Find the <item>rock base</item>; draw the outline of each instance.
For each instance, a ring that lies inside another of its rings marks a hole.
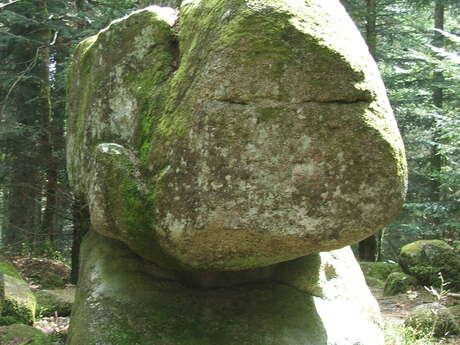
[[[183,273],[162,271],[134,254],[121,242],[90,233],[85,239],[82,250],[83,262],[77,296],[70,327],[69,345],[93,345],[100,344],[123,345],[133,344],[146,345],[160,344],[177,345],[268,345],[382,345],[383,341],[378,305],[368,290],[361,272],[349,248],[319,254],[251,271],[231,272],[219,272]]]

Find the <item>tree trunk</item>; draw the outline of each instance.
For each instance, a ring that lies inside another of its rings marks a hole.
[[[377,15],[377,10],[376,8],[377,4],[377,0],[367,0],[367,6],[366,37],[366,42],[368,46],[370,52],[372,56],[376,59],[377,42],[376,21]]]
[[[367,0],[366,42],[368,46],[370,54],[376,59],[377,43],[376,21],[377,15],[377,0]],[[375,261],[379,255],[378,251],[381,246],[379,242],[380,235],[374,234],[358,243],[358,255],[360,260],[367,261]]]
[[[19,130],[7,139],[6,153],[10,167],[8,187],[8,220],[4,236],[6,244],[12,246],[16,251],[25,246],[30,248],[36,246],[41,239],[41,227],[43,190],[45,180],[43,174],[43,157],[44,149],[47,145],[46,129],[50,116],[49,68],[48,51],[47,47],[49,43],[50,32],[43,20],[48,17],[46,2],[36,1],[26,6],[21,3],[11,9],[31,20],[19,22],[10,28],[12,34],[23,39],[9,41],[6,54],[17,76],[15,82],[11,84],[8,101],[8,112],[11,116],[11,120]]]
[[[89,231],[90,225],[90,221],[89,210],[87,205],[83,198],[79,197],[75,197],[73,203],[72,207],[73,211],[73,239],[71,257],[71,269],[70,282],[74,284],[78,282],[79,267],[80,259],[80,246],[84,235]]]
[[[41,241],[37,244],[36,252],[43,254],[46,250],[54,250],[55,231],[54,216],[55,211],[58,175],[57,158],[54,152],[54,130],[52,122],[51,96],[49,84],[44,82],[41,92],[42,96],[39,102],[42,117],[41,120],[42,134],[41,138],[42,156],[46,181],[44,193],[45,204],[40,232]],[[48,82],[50,78],[49,71],[49,48],[42,49],[41,64],[41,79]],[[46,31],[43,41],[49,41],[50,37],[50,33]]]
[[[441,199],[441,182],[439,177],[442,167],[442,157],[437,144],[436,144],[440,139],[440,132],[435,128],[433,135],[433,142],[436,143],[431,146],[430,163],[432,172],[431,185],[431,200],[438,203]],[[443,105],[443,89],[442,84],[444,80],[443,72],[435,69],[433,72],[433,90],[432,97],[433,105],[440,111],[442,111]],[[434,15],[434,28],[440,30],[444,30],[444,19],[445,9],[444,0],[435,0]],[[444,48],[444,36],[439,32],[435,30],[433,41],[433,46],[440,48]],[[431,129],[436,127],[436,120],[433,119],[430,124]]]

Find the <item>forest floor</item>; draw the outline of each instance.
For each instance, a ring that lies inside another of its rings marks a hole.
[[[407,317],[412,309],[420,305],[439,301],[436,296],[425,290],[418,290],[392,296],[383,296],[383,288],[375,287],[371,287],[371,291],[378,302],[386,329],[386,345],[412,345],[412,343],[402,340],[402,333],[397,336],[390,334],[396,330],[400,333],[403,329],[404,321]],[[430,341],[416,343],[422,345],[460,345],[460,336],[452,336],[444,338]]]

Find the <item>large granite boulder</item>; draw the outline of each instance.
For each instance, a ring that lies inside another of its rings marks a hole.
[[[79,46],[70,75],[68,153],[70,178],[74,186],[89,198],[92,227],[103,235],[121,240],[139,255],[167,267],[175,264],[179,269],[238,270],[268,265],[327,250],[336,249],[363,239],[381,228],[398,212],[405,194],[406,174],[403,146],[375,64],[358,32],[338,1],[322,1],[197,0],[184,2],[179,12],[170,8],[151,7],[114,23]]]
[[[84,239],[80,280],[73,312],[69,337],[69,345],[113,344],[226,345],[383,345],[378,308],[349,249],[338,249],[365,238],[383,226],[397,213],[405,195],[406,171],[403,146],[376,67],[355,27],[338,1],[303,0],[188,0],[177,9],[153,6],[117,21],[79,45],[69,76],[68,170],[73,187],[88,200],[93,231]]]

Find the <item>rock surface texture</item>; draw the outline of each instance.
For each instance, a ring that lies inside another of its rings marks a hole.
[[[178,8],[152,6],[123,18],[80,44],[69,77],[69,99],[68,168],[72,185],[88,199],[93,233],[85,239],[84,260],[71,329],[70,345],[111,344],[308,344],[321,345],[382,344],[377,309],[366,288],[358,267],[348,250],[335,250],[360,240],[381,228],[398,212],[405,195],[406,171],[403,146],[379,74],[361,37],[338,1],[263,0],[188,0]],[[358,321],[348,326],[348,313],[354,313]],[[351,288],[347,275],[359,277]],[[104,335],[104,328],[115,330]]]
[[[23,280],[13,265],[5,258],[0,255],[0,326],[20,323],[29,325],[33,324],[35,317],[36,300],[26,281]]]

